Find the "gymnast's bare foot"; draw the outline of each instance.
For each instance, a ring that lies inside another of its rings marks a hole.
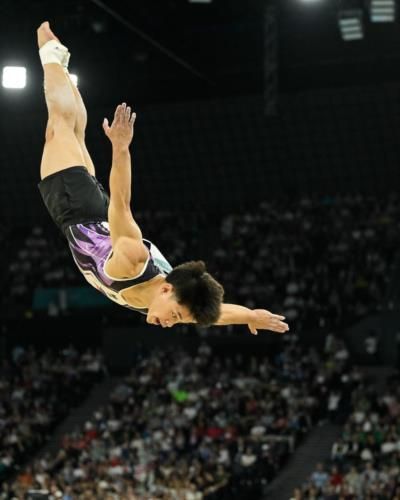
[[[38,43],[39,49],[46,43],[51,40],[57,40],[59,43],[59,40],[54,34],[50,28],[48,20],[47,22],[43,22],[37,30]]]

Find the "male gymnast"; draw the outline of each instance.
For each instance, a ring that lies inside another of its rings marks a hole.
[[[260,328],[282,333],[289,329],[283,317],[262,309],[251,310],[243,306],[223,303],[224,288],[206,271],[205,263],[201,261],[183,263],[173,268],[154,244],[142,237],[142,233],[131,212],[131,160],[129,147],[133,138],[133,131],[136,114],[124,103],[118,105],[111,124],[104,118],[103,125],[104,132],[112,144],[112,163],[109,182],[110,197],[96,178],[94,165],[85,144],[85,130],[87,122],[87,114],[81,95],[69,76],[68,65],[70,54],[51,30],[48,22],[44,22],[37,30],[39,53],[44,72],[45,99],[48,111],[48,120],[40,172],[39,190],[50,215],[66,237],[76,265],[89,283],[116,303],[147,315],[147,323],[169,327],[181,323],[197,323],[204,326],[214,325],[247,324],[251,333],[256,334]]]

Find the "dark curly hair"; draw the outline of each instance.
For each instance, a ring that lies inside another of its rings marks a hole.
[[[218,320],[220,313],[220,308],[224,294],[224,290],[221,284],[216,281],[206,270],[206,264],[202,261],[190,261],[177,266],[166,276],[166,281],[172,285],[175,297],[178,303],[187,307],[197,323],[202,326],[209,326],[213,324]]]

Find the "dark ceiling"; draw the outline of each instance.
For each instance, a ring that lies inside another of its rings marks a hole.
[[[105,101],[124,99],[124,95],[128,92],[145,101],[190,99],[201,97],[259,93],[263,92],[264,44],[264,9],[271,3],[267,0],[214,0],[209,4],[193,4],[186,0],[133,0],[129,1],[91,0],[49,1],[3,0],[0,4],[0,57],[2,64],[19,63],[28,65],[32,85],[41,81],[40,67],[36,52],[35,29],[42,20],[49,20],[55,32],[70,49],[72,54],[70,69],[79,74],[81,88],[94,99]],[[365,39],[357,42],[342,42],[337,25],[338,0],[316,0],[307,4],[301,0],[276,0],[278,35],[279,90],[285,92],[304,88],[337,86],[397,80],[400,76],[400,28],[398,23],[374,25],[368,22],[365,8],[366,30]],[[348,5],[353,5],[358,0],[348,0]]]

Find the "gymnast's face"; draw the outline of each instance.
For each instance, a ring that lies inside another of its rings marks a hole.
[[[146,319],[147,323],[158,325],[164,327],[171,327],[178,323],[191,323],[193,320],[187,307],[179,304],[178,303],[173,292],[173,286],[169,283],[165,282],[160,288],[159,292],[153,300],[148,309],[148,313]]]

